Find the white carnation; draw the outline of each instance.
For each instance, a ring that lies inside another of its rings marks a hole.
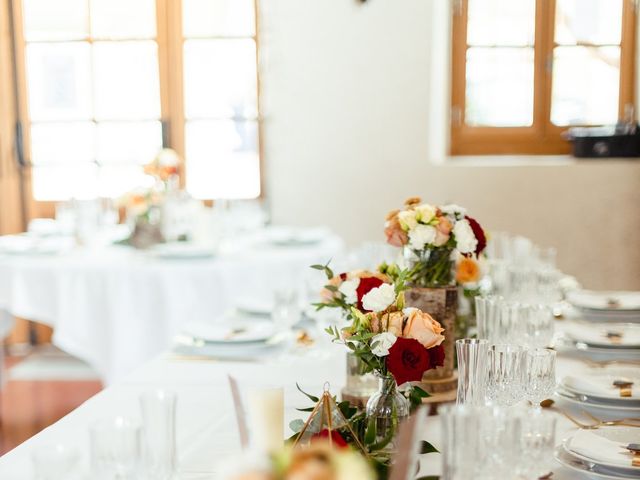
[[[376,312],[385,311],[396,299],[396,294],[393,285],[385,283],[378,287],[371,290],[362,297],[362,304],[365,310]]]
[[[389,349],[396,343],[397,337],[392,333],[388,332],[384,332],[376,335],[372,338],[372,344],[376,344],[372,351],[373,354],[379,357],[386,356],[389,354]]]
[[[422,250],[427,244],[431,244],[435,241],[437,232],[434,226],[427,225],[417,225],[414,229],[409,232],[409,242],[411,247],[415,250]]]
[[[344,299],[346,303],[351,304],[355,304],[357,301],[357,293],[356,291],[360,283],[360,279],[356,278],[357,279],[347,280],[342,283],[338,289],[340,293],[344,294]]]
[[[454,204],[450,204],[440,207],[441,212],[447,215],[456,216],[456,214],[460,216],[462,216],[466,215],[467,209],[461,206]]]
[[[464,254],[472,253],[475,252],[478,242],[469,223],[465,218],[456,222],[453,228],[453,234],[455,238],[458,251]]]
[[[403,230],[409,231],[416,227],[417,224],[416,211],[412,210],[405,210],[398,213],[398,220]]]
[[[427,204],[423,204],[415,207],[416,213],[416,217],[418,221],[422,223],[427,224],[432,220],[433,220],[436,214],[436,209],[434,206]]]

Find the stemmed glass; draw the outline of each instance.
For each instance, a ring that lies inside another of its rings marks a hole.
[[[525,398],[530,401],[536,409],[540,409],[540,402],[550,396],[554,391],[556,383],[555,367],[556,357],[556,352],[552,350],[541,348],[535,348],[527,351],[524,357],[524,390]]]
[[[540,410],[536,410],[521,416],[521,435],[519,441],[518,450],[521,452],[526,452],[526,455],[521,455],[516,469],[521,478],[530,479],[546,478],[552,470],[554,466],[553,455],[553,451],[555,447],[555,434],[557,417],[551,413]]]
[[[522,399],[523,365],[523,361],[525,350],[522,346],[507,344],[490,345],[488,352],[487,385],[487,397],[490,402],[503,406],[510,406],[515,404]]]

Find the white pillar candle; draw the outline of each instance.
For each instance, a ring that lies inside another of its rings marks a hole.
[[[271,452],[282,448],[284,443],[284,393],[282,387],[254,389],[248,392],[249,433],[252,447],[261,451]]]

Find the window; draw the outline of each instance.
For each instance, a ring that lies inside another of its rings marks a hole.
[[[452,74],[452,123],[451,154],[529,153],[538,154],[566,153],[570,145],[560,136],[569,126],[611,125],[631,113],[634,103],[635,33],[635,1],[630,0],[458,0],[454,11]]]
[[[185,159],[183,184],[197,198],[254,198],[260,194],[259,126],[255,0],[50,0],[22,0],[15,19],[18,48],[18,71],[23,72],[21,86],[26,145],[31,163],[32,191],[36,201],[47,201],[100,196],[115,197],[145,182],[140,166],[151,161],[162,146],[174,148]]]

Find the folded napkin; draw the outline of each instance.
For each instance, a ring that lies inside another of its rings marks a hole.
[[[633,455],[623,447],[623,442],[609,440],[589,430],[578,430],[568,443],[569,450],[575,453],[591,459],[597,462],[628,468],[632,468],[632,463]]]
[[[582,342],[592,345],[617,346],[616,345],[629,347],[640,346],[640,325],[631,324],[592,325],[585,323],[568,322],[563,326],[563,330],[567,336],[576,341]],[[607,337],[607,333],[618,334],[621,336],[615,341]]]
[[[627,398],[636,399],[640,399],[640,379],[636,378],[622,377],[611,375],[602,375],[585,377],[579,377],[570,375],[563,378],[561,384],[570,390],[587,395],[615,399]],[[621,397],[619,388],[613,386],[614,380],[630,380],[634,382],[632,389],[631,397]]]

